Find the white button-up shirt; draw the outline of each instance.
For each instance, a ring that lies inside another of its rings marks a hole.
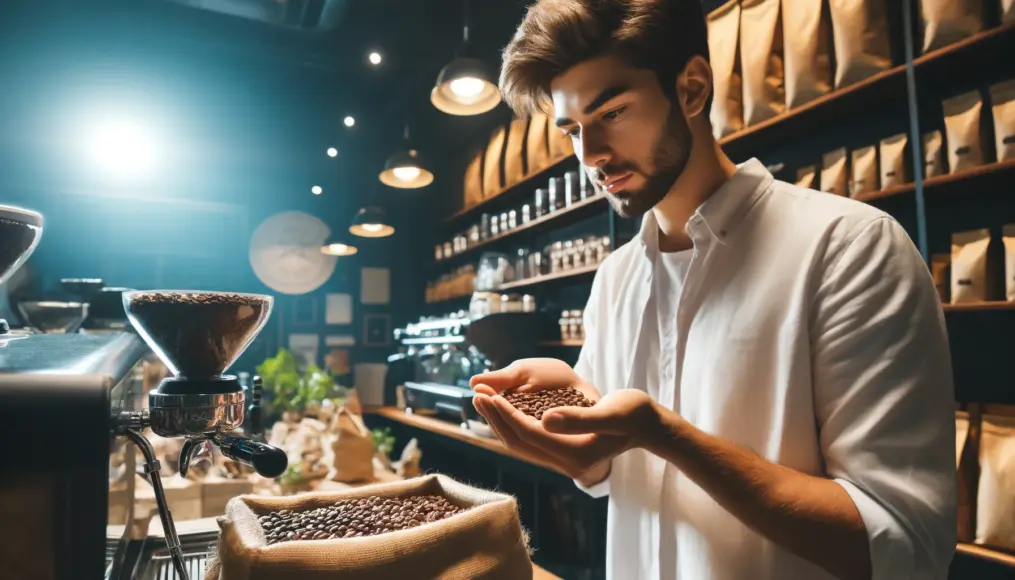
[[[950,357],[943,316],[928,269],[901,226],[887,214],[861,203],[776,181],[756,159],[746,163],[692,217],[685,228],[695,246],[677,306],[676,350],[661,353],[652,292],[658,228],[651,212],[644,219],[641,234],[609,257],[598,271],[585,312],[586,342],[575,371],[605,394],[624,388],[640,389],[699,428],[746,447],[770,461],[838,482],[854,501],[867,529],[874,580],[945,579],[955,544],[954,406]],[[609,495],[607,577],[612,580],[822,580],[831,575],[750,530],[668,462],[638,448],[614,458],[610,478],[586,491],[595,496]],[[661,381],[651,353],[674,358],[675,380]]]

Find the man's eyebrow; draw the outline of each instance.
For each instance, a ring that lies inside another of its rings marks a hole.
[[[620,95],[628,91],[629,87],[625,85],[613,85],[600,92],[583,110],[583,114],[590,114],[600,108],[603,104]],[[567,125],[574,124],[574,121],[565,117],[555,119],[555,126],[562,127]]]

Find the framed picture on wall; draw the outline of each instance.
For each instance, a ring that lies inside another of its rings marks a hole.
[[[387,314],[364,314],[364,324],[363,345],[370,347],[384,347],[390,345],[391,335],[391,317]]]
[[[318,323],[317,316],[317,302],[315,298],[310,296],[300,296],[293,299],[293,322],[294,326],[301,327],[313,326]]]

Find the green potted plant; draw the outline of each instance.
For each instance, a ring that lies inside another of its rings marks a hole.
[[[289,422],[298,422],[304,414],[315,414],[325,400],[341,399],[345,391],[344,387],[337,385],[331,373],[312,364],[302,366],[296,356],[287,349],[281,348],[276,356],[267,359],[255,369],[261,377],[266,397],[266,403],[271,414],[281,415],[282,420]]]

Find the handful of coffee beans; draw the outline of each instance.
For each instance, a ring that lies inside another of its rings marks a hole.
[[[373,496],[361,498],[340,500],[329,506],[298,512],[283,510],[264,515],[259,518],[269,545],[286,541],[307,540],[321,540],[370,536],[398,530],[411,528],[447,518],[465,510],[439,495],[420,495],[398,498]]]
[[[595,403],[584,396],[582,392],[573,387],[569,386],[562,389],[550,389],[528,392],[517,392],[517,390],[506,391],[503,396],[510,404],[524,413],[540,420],[544,412],[553,408],[570,406],[585,407],[593,407]]]

